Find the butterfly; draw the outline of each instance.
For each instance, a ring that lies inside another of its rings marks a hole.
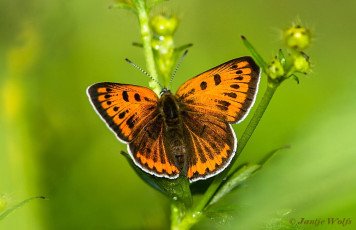
[[[163,88],[160,97],[150,89],[134,85],[108,82],[96,83],[87,89],[88,96],[95,110],[120,141],[127,144],[127,149],[134,163],[145,172],[160,177],[174,179],[181,175],[188,177],[190,182],[209,178],[217,174],[226,168],[234,156],[237,145],[237,140],[231,125],[241,122],[247,115],[256,98],[260,76],[260,69],[251,57],[246,56],[231,60],[194,77],[181,85],[174,95],[169,89]]]

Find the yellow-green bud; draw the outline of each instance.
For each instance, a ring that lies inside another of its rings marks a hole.
[[[270,63],[272,64],[268,65],[267,70],[266,69],[267,74],[270,78],[275,79],[282,77],[285,73],[284,68],[279,59],[277,57]]]
[[[6,209],[7,203],[4,198],[5,197],[0,196],[0,213],[4,211]]]
[[[156,15],[152,17],[150,22],[151,24],[152,29],[155,34],[161,36],[172,36],[176,30],[178,26],[179,21],[178,21],[177,17],[173,16]]]
[[[300,51],[306,49],[311,43],[311,35],[310,30],[307,29],[300,26],[294,26],[296,27],[291,27],[285,30],[283,34],[283,39],[286,45],[289,47]]]
[[[309,58],[305,53],[301,52],[299,54],[294,57],[294,67],[296,71],[306,74],[310,68],[310,63]]]

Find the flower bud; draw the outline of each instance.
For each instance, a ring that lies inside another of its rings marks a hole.
[[[309,71],[310,67],[310,63],[309,58],[305,53],[301,52],[299,53],[294,58],[294,67],[296,71],[306,74]]]
[[[178,26],[179,21],[178,21],[177,17],[176,17],[172,15],[167,16],[165,15],[156,15],[152,17],[150,22],[151,24],[152,29],[154,33],[155,34],[161,36],[172,36],[175,32]]]
[[[311,35],[310,30],[307,29],[300,26],[294,26],[285,30],[283,34],[283,39],[286,45],[291,48],[300,51],[306,49],[311,43]]]
[[[272,64],[268,65],[267,70],[266,69],[267,74],[270,78],[275,79],[282,77],[285,73],[284,68],[282,64],[278,58],[276,56],[275,59],[270,63]]]

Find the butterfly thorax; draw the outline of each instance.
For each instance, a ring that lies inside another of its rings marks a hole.
[[[181,113],[182,112],[179,104],[175,95],[174,95],[167,89],[161,96],[158,103],[159,112],[163,119],[164,123],[164,130],[166,138],[165,145],[167,146],[168,154],[170,154],[176,164],[181,170],[185,168],[186,161],[185,156],[186,158],[186,148],[185,144],[183,127]]]

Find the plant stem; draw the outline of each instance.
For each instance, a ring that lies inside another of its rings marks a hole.
[[[151,34],[152,36],[151,30],[149,24],[149,19],[145,0],[133,0],[134,5],[135,4],[140,25],[140,28],[145,58],[148,71],[151,76],[158,81],[159,81],[156,69],[153,51],[152,49]],[[154,91],[159,94],[161,90],[159,86],[155,83]]]
[[[258,106],[253,116],[245,130],[238,144],[236,152],[234,158],[226,170],[216,176],[212,183],[209,187],[200,201],[195,208],[195,213],[199,213],[203,211],[208,205],[211,200],[230,170],[232,168],[233,164],[239,156],[248,142],[260,121],[274,94],[281,82],[277,81],[268,80],[268,85],[263,97]]]

